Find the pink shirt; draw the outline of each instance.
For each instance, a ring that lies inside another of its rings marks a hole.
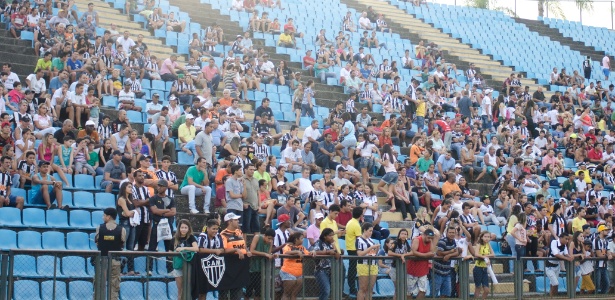
[[[178,63],[176,62],[172,62],[170,58],[166,58],[168,59],[165,59],[159,72],[160,75],[168,74],[172,73],[170,67],[174,69],[174,68],[178,67]]]
[[[210,68],[210,66],[205,66],[202,68],[202,72],[206,80],[211,81],[215,75],[219,73],[217,67]]]
[[[545,169],[548,164],[555,165],[559,163],[556,156],[551,157],[547,155],[542,160],[542,169]]]

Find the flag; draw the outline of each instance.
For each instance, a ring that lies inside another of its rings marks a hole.
[[[198,294],[205,294],[210,291],[221,291],[242,288],[246,286],[250,279],[249,275],[250,263],[250,258],[245,255],[243,260],[239,259],[237,254],[220,255],[199,253],[192,259],[192,292],[193,298],[198,298]]]

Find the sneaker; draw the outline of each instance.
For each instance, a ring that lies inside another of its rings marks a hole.
[[[204,214],[210,214],[210,213],[209,209],[205,208],[204,210]]]
[[[195,214],[199,214],[200,212],[198,210],[194,209],[190,209],[190,213]]]
[[[153,272],[152,274],[152,271],[147,271],[147,276],[152,276]]]

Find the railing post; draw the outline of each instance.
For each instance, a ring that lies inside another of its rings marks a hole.
[[[104,257],[104,261],[103,263],[106,267],[105,271],[104,282],[106,285],[106,295],[105,299],[110,300],[112,295],[111,291],[112,287],[110,280],[112,273],[112,266],[113,254],[109,252],[108,256]]]
[[[262,299],[273,299],[274,297],[273,293],[275,281],[273,277],[273,267],[274,259],[263,259],[261,267],[261,295]]]
[[[343,289],[343,285],[344,279],[342,269],[343,271],[343,258],[338,259],[332,259],[331,270],[332,274],[331,275],[331,292],[330,299],[342,299]]]
[[[396,282],[394,282],[395,286],[396,296],[396,300],[406,300],[406,288],[407,290],[406,283],[406,263],[403,258],[395,258],[396,268]]]
[[[8,271],[8,255],[4,252],[0,254],[1,263],[0,266],[1,266],[0,271],[0,300],[6,300],[7,298],[7,292],[6,287],[7,289],[7,285]]]
[[[514,259],[514,275],[515,280],[514,285],[515,294],[515,298],[519,300],[522,300],[523,294],[523,276],[524,274],[523,259],[517,261],[514,257],[510,259]]]
[[[182,287],[182,292],[181,299],[186,300],[192,299],[191,293],[192,293],[191,289],[192,273],[192,262],[188,262],[184,261],[182,269],[183,276]],[[193,259],[197,259],[197,258],[196,254],[193,258]]]
[[[92,258],[92,262],[94,263],[94,267],[95,271],[94,280],[93,287],[94,285],[94,300],[103,300],[104,298],[103,294],[104,294],[105,289],[104,288],[102,277],[103,276],[101,258],[100,251],[96,256]]]
[[[7,293],[6,295],[7,299],[12,299],[13,291],[14,277],[13,279],[14,263],[14,254],[12,250],[9,250],[9,260],[7,276],[8,276],[8,280]]]
[[[575,276],[574,272],[575,268],[575,260],[571,261],[565,261],[566,269],[567,292],[568,298],[574,298],[576,297],[576,293]]]
[[[459,263],[459,267],[457,276],[459,280],[459,287],[460,285],[459,294],[459,298],[465,300],[469,299],[469,260],[466,260],[462,259]]]

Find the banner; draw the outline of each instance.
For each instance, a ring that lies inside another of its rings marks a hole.
[[[200,294],[205,294],[210,291],[221,291],[242,288],[248,285],[250,278],[249,274],[250,266],[250,258],[246,256],[241,261],[237,254],[231,254],[220,256],[213,254],[209,254],[197,253],[192,260],[192,294],[195,299]]]

